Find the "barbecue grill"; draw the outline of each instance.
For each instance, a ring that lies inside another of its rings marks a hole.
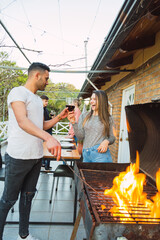
[[[122,211],[117,211],[116,216],[115,216],[109,211],[115,204],[111,196],[104,196],[104,190],[112,187],[114,178],[119,175],[120,172],[125,171],[130,164],[106,163],[79,163],[77,162],[75,166],[75,182],[78,193],[78,197],[80,200],[80,208],[83,218],[86,234],[88,240],[120,240],[124,239],[131,240],[160,240],[160,218],[149,217],[149,210],[141,203],[136,207],[131,203],[129,207],[129,215],[122,216],[121,213],[124,209],[118,209]],[[128,130],[130,150],[131,159],[132,163],[136,161],[136,151],[138,150],[140,158],[140,172],[146,174],[146,184],[144,187],[144,192],[146,192],[149,199],[157,193],[157,189],[155,179],[156,173],[160,166],[160,103],[146,103],[148,104],[143,104],[128,106],[126,107],[126,111]],[[106,208],[102,210],[101,205],[105,205]],[[80,180],[79,175],[84,181]]]

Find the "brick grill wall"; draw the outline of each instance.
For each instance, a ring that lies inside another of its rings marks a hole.
[[[111,103],[113,107],[112,109],[112,113],[114,120],[116,131],[116,140],[114,144],[110,146],[110,149],[113,160],[113,162],[117,162],[118,156],[119,135],[120,129],[121,106],[122,100],[122,95],[123,89],[127,89],[130,85],[134,84],[135,86],[135,98],[134,103],[137,104],[150,102],[153,98],[160,98],[160,54],[159,54],[143,66],[137,70],[136,71],[135,73],[130,75],[131,76],[120,80],[120,81],[113,86],[113,88],[106,91],[108,98]]]

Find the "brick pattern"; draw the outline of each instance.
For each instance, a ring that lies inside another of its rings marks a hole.
[[[116,132],[116,140],[114,144],[110,146],[110,150],[112,155],[113,161],[113,162],[117,162],[118,156],[119,135],[120,129],[121,106],[122,100],[122,95],[123,89],[127,88],[132,84],[136,85],[135,86],[135,104],[145,103],[150,102],[154,98],[160,98],[160,55],[153,60],[146,64],[129,77],[122,79],[111,89],[106,91],[108,98],[112,105],[112,113],[114,120]]]

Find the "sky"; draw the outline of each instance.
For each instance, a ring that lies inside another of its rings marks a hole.
[[[49,65],[52,70],[57,70],[61,71],[65,70],[79,71],[90,70],[100,50],[105,38],[108,34],[123,4],[124,0],[44,0],[0,0],[0,19],[19,46],[28,50],[22,50],[30,62],[41,62]],[[6,47],[1,47],[0,50],[8,52],[10,60],[15,62],[20,67],[28,68],[30,64],[22,54],[22,53],[13,46],[16,46],[0,24],[0,45]],[[77,89],[81,89],[86,77],[86,73],[50,73],[50,78],[52,82],[57,83],[63,82],[73,84]]]

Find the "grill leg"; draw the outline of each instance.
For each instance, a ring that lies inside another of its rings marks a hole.
[[[77,232],[81,218],[82,215],[80,209],[79,210],[78,215],[76,219],[72,233],[70,240],[75,240],[77,233]]]

